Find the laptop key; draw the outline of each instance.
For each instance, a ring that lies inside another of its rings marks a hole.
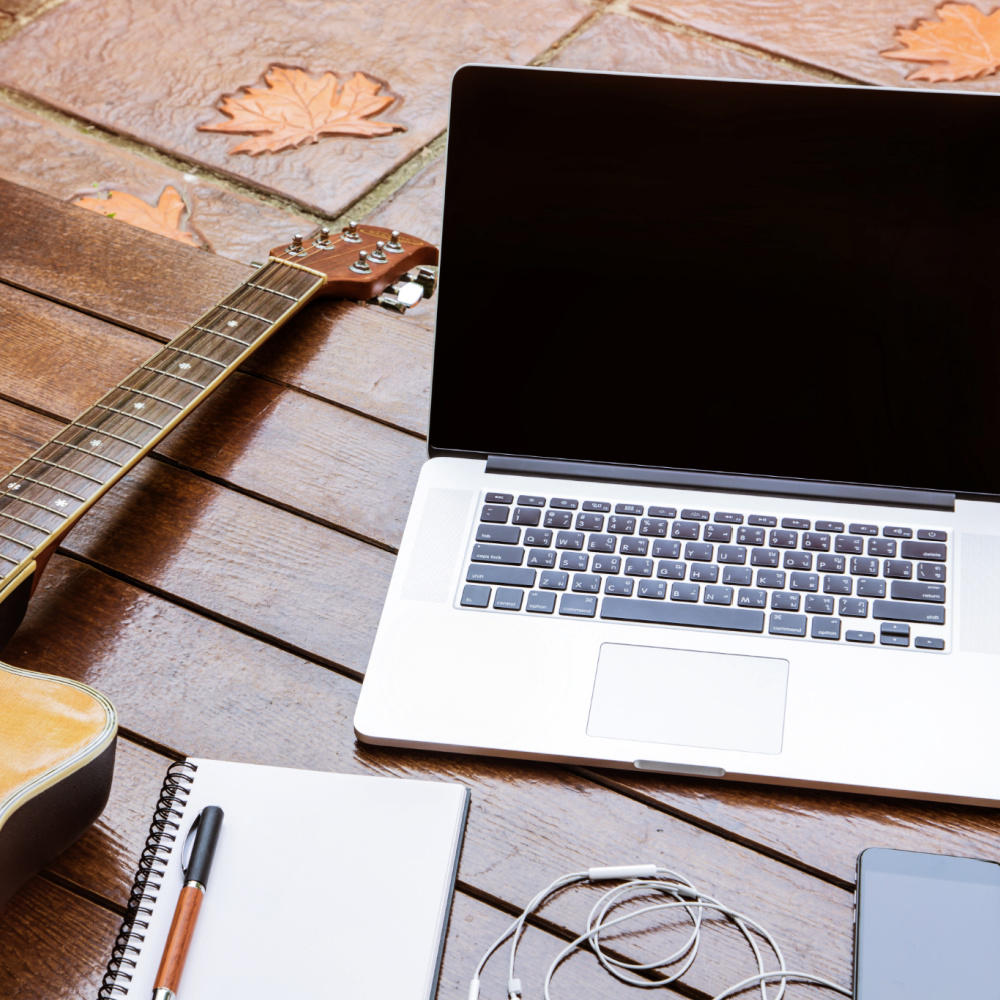
[[[681,546],[679,541],[669,540],[654,540],[651,556],[656,558],[679,559],[681,551]],[[622,539],[623,546],[626,540]]]
[[[550,568],[555,566],[556,552],[552,550],[547,550],[531,549],[528,554],[527,565],[533,567]]]
[[[515,565],[522,565],[525,553],[523,548],[506,546],[478,543],[473,546],[471,560],[475,562],[488,562]]]
[[[766,532],[761,528],[755,528],[749,527],[740,527],[737,533],[737,543],[742,545],[761,546],[765,544]]]
[[[771,608],[774,610],[780,610],[798,612],[800,604],[800,595],[796,593],[792,593],[784,591],[774,591],[771,595]]]
[[[900,635],[882,632],[880,635],[880,644],[884,645],[905,646],[909,646],[909,635]]]
[[[844,532],[844,526],[843,522],[829,521],[821,521],[817,520],[815,524],[815,530],[821,532],[827,532],[835,534]]]
[[[689,539],[694,540],[698,539],[700,532],[700,525],[696,522],[675,521],[671,530],[671,537],[677,539]]]
[[[616,574],[620,571],[621,565],[621,556],[613,555],[598,554],[593,557],[591,568],[592,573],[611,574]]]
[[[876,637],[874,632],[859,630],[847,630],[845,637],[848,642],[859,642],[873,644]]]
[[[832,575],[826,575],[823,580],[823,592],[829,594],[848,595],[852,594],[853,580],[850,576]]]
[[[542,513],[537,508],[529,508],[516,507],[514,511],[512,522],[514,524],[520,524],[534,526],[538,525]]]
[[[493,542],[499,544],[519,544],[521,530],[518,526],[482,523],[477,528],[476,541]]]
[[[589,556],[581,552],[565,552],[561,555],[559,566],[561,570],[577,571],[581,572],[586,571],[589,561]]]
[[[603,514],[593,513],[581,513],[576,516],[575,528],[580,531],[599,532],[603,530],[604,518]]]
[[[904,600],[921,601],[937,603],[944,603],[946,598],[946,587],[940,584],[900,580],[893,580],[891,584],[890,597],[894,600]]]
[[[667,584],[663,581],[640,579],[638,583],[637,596],[641,598],[660,600],[664,600],[666,595],[666,590]]]
[[[764,626],[764,612],[754,610],[677,602],[651,603],[606,596],[601,607],[601,617],[605,619],[721,629],[761,633]]]
[[[635,582],[632,578],[624,577],[608,577],[605,581],[605,586],[604,590],[605,594],[621,596],[626,597],[631,596]]]
[[[467,584],[464,588],[460,602],[461,606],[485,608],[489,606],[489,601],[492,590],[490,586],[480,586]]]
[[[769,527],[773,527],[777,525],[777,520],[774,516],[758,515],[751,515],[746,519],[749,525]]]
[[[714,547],[711,543],[697,542],[688,542],[685,547],[684,552],[684,558],[688,560],[695,560],[708,562],[712,561],[714,554]]]
[[[714,521],[722,523],[734,524],[739,525],[743,523],[744,518],[742,514],[726,512],[716,512],[714,515]]]
[[[918,540],[947,542],[947,532],[935,529],[921,529],[916,532]]]
[[[802,548],[808,550],[822,551],[823,552],[829,551],[831,542],[831,537],[829,533],[824,533],[807,531],[803,533],[802,544]]]
[[[786,573],[782,570],[759,569],[757,573],[756,583],[757,587],[783,589],[785,586]]]
[[[945,561],[947,557],[947,547],[944,543],[928,541],[903,541],[901,545],[900,555],[904,559],[911,559],[941,561]]]
[[[945,624],[945,610],[941,605],[933,604],[921,604],[901,601],[881,600],[874,600],[873,605],[873,617],[877,619],[887,619],[899,622],[909,622],[921,624]]]
[[[650,558],[633,558],[626,559],[624,573],[630,576],[651,577],[653,572],[653,560]]]
[[[943,564],[937,563],[927,563],[921,562],[917,564],[917,579],[924,581],[944,582],[946,579],[946,568]]]
[[[585,501],[582,505],[582,511],[607,513],[611,511],[611,506],[609,502],[589,501]]]
[[[572,592],[599,593],[601,588],[601,576],[590,574],[575,574],[572,583]]]
[[[783,558],[783,564],[785,569],[794,570],[811,570],[813,557],[811,553],[800,551],[786,551]]]
[[[846,568],[846,560],[844,556],[835,554],[823,553],[818,556],[816,567],[817,571],[830,573],[843,574]]]
[[[863,523],[852,523],[847,527],[851,535],[878,535],[878,529],[876,525]]]
[[[683,562],[673,562],[664,560],[659,562],[657,566],[657,577],[663,579],[684,579],[687,564]]]
[[[896,542],[888,539],[869,538],[868,545],[868,556],[882,556],[894,558],[896,554]]]
[[[491,505],[487,504],[482,508],[480,521],[498,523],[502,524],[507,522],[510,512],[510,508],[506,506]]]
[[[487,492],[485,498],[487,504],[495,504],[508,505],[512,504],[514,500],[514,496],[511,494],[491,492]]]
[[[535,570],[525,567],[498,566],[486,564],[475,564],[469,566],[466,578],[467,582],[475,583],[527,587],[533,586],[535,581]]]
[[[565,591],[568,585],[569,575],[567,572],[556,571],[552,571],[542,572],[539,579],[539,587],[543,589],[556,590]]]
[[[559,529],[572,527],[573,516],[570,511],[554,510],[549,509],[545,514],[544,527]]]
[[[556,596],[554,593],[548,593],[537,591],[529,592],[525,606],[527,612],[551,614],[554,612]]]
[[[610,532],[630,535],[634,533],[636,517],[628,516],[613,515],[608,518],[607,530]]]
[[[592,534],[588,540],[588,551],[607,553],[614,553],[618,538],[614,535],[598,534]]]
[[[644,518],[640,521],[639,535],[663,537],[667,534],[667,523],[666,519]]]
[[[497,588],[493,603],[493,608],[504,610],[520,610],[523,600],[524,592],[521,590],[517,590],[505,588]]]
[[[569,510],[573,510],[577,509],[579,504],[576,499],[560,498],[552,498],[549,503],[550,508],[556,508]]]
[[[683,519],[697,521],[707,521],[710,515],[708,510],[692,509],[681,509],[681,516]]]
[[[912,576],[912,563],[900,560],[885,559],[883,566],[883,575],[888,578],[910,579]]]
[[[834,611],[834,597],[818,594],[807,594],[805,598],[804,610],[808,613],[826,615],[832,615]]]
[[[780,562],[780,553],[778,549],[760,548],[754,548],[751,554],[751,565],[756,566],[762,566],[772,568],[778,567]]]
[[[786,548],[796,548],[798,544],[798,532],[793,530],[774,529],[770,532],[769,541],[769,545],[773,547]],[[785,519],[786,521],[791,519]]]
[[[624,555],[646,556],[649,543],[647,538],[643,538],[623,536],[620,541],[619,552]],[[678,545],[679,552],[679,543],[673,543]]]
[[[791,572],[789,585],[791,590],[816,592],[819,587],[819,576],[815,573]]]
[[[883,526],[882,535],[886,537],[901,538],[907,539],[912,538],[912,530],[908,528],[895,526]]]
[[[596,613],[598,599],[595,595],[566,593],[560,596],[559,611],[560,615],[587,617],[593,618]]]
[[[719,563],[741,565],[745,564],[747,551],[745,546],[737,545],[719,545],[717,555]]]
[[[886,592],[886,585],[884,580],[876,579],[864,578],[857,581],[857,595],[865,597],[880,598],[884,597]]]
[[[749,567],[740,567],[726,566],[723,572],[723,583],[741,586],[748,586],[752,583],[753,575],[753,570]]]
[[[567,549],[582,550],[584,543],[585,537],[584,533],[572,531],[559,531],[556,536],[555,547],[558,549]]]
[[[879,570],[879,564],[877,559],[866,557],[852,557],[850,564],[850,572],[855,575],[867,576],[869,577],[878,576]]]
[[[938,638],[916,636],[914,640],[914,646],[917,648],[943,650],[945,645],[945,640]]]
[[[811,521],[792,517],[784,517],[781,522],[782,529],[791,529],[807,531],[811,528]]]
[[[880,631],[887,634],[910,635],[910,630],[909,625],[895,622],[882,622],[880,626]]]
[[[834,551],[838,553],[853,554],[859,555],[863,553],[864,540],[861,536],[845,535],[837,535],[834,541]]]
[[[778,612],[772,612],[769,619],[769,633],[779,635],[806,636],[807,619],[806,615],[801,615]]]
[[[706,604],[724,605],[728,606],[732,604],[733,590],[732,586],[718,585],[710,585],[705,587],[705,595],[704,600]]]
[[[718,578],[719,567],[715,564],[699,563],[692,563],[690,570],[689,580],[715,584]]]
[[[767,601],[767,592],[761,589],[743,588],[738,591],[737,603],[740,607],[753,608],[762,608],[766,607]]]
[[[670,589],[670,597],[672,601],[698,602],[700,595],[700,585],[695,583],[673,583]]]
[[[726,524],[717,524],[713,523],[705,525],[704,531],[702,536],[705,541],[709,541],[725,543],[730,543],[732,536],[732,527]]]
[[[670,507],[650,506],[647,513],[650,517],[671,519],[676,518],[677,514],[676,508]]]
[[[630,503],[618,503],[615,508],[615,513],[621,515],[628,515],[641,516],[644,511],[644,506]]]
[[[844,617],[867,617],[868,609],[868,601],[864,599],[843,597],[839,600],[838,613]]]
[[[812,638],[817,638],[831,640],[839,640],[841,631],[841,621],[837,618],[814,618],[812,621],[810,634]]]
[[[543,497],[531,495],[519,495],[517,502],[519,506],[544,507],[547,500]]]
[[[550,547],[552,540],[552,531],[548,529],[532,528],[526,528],[524,534],[524,545],[545,548]]]

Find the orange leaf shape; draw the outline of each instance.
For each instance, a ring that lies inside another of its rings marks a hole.
[[[246,134],[254,137],[231,148],[228,152],[255,155],[265,152],[275,152],[309,142],[316,143],[322,135],[382,136],[405,130],[405,126],[370,120],[394,101],[395,97],[388,94],[378,95],[382,84],[356,71],[338,93],[338,78],[331,72],[325,72],[317,81],[302,70],[271,66],[263,79],[267,88],[245,87],[241,97],[224,97],[220,106],[221,111],[231,116],[229,121],[199,126],[199,130]]]
[[[983,14],[972,4],[946,3],[936,11],[940,21],[921,20],[914,30],[897,29],[897,38],[906,48],[882,52],[883,57],[932,64],[912,72],[906,79],[935,82],[971,79],[996,72],[1000,66],[1000,7],[987,16]]]
[[[154,207],[135,196],[121,191],[110,191],[107,198],[86,196],[75,199],[75,205],[110,216],[145,230],[194,246],[198,244],[193,234],[180,229],[181,219],[186,210],[186,205],[178,192],[171,186],[167,186]]]

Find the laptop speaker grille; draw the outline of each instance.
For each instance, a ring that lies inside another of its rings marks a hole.
[[[436,602],[446,602],[450,599],[453,574],[466,540],[466,524],[470,510],[476,499],[476,494],[470,491],[439,488],[431,488],[428,493],[401,593],[401,599]]]
[[[1000,537],[988,535],[962,534],[961,539],[960,603],[961,607],[960,648],[964,651],[1000,655]]]

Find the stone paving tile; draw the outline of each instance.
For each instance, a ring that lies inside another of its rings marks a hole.
[[[417,235],[434,244],[440,244],[444,188],[445,158],[442,154],[428,166],[403,186],[365,219],[369,224],[386,227]]]
[[[296,229],[310,231],[313,223],[226,189],[198,175],[185,174],[107,142],[0,101],[0,177],[66,201],[110,190],[124,191],[154,205],[165,188],[171,185],[181,194],[190,211],[181,228],[192,231],[198,243],[223,256],[246,262],[264,259],[269,249],[289,239]]]
[[[914,28],[919,19],[935,19],[938,0],[855,0],[836,3],[831,0],[631,0],[632,9],[689,26],[862,81],[892,86],[913,86],[990,91],[1000,91],[1000,76],[989,76],[973,81],[933,84],[908,82],[905,77],[923,64],[886,59],[879,53],[903,47],[896,42],[896,28]],[[980,10],[988,14],[996,4],[976,3]]]
[[[558,54],[548,65],[555,67],[679,75],[725,77],[745,79],[765,79],[815,81],[816,77],[767,59],[754,57],[695,36],[662,29],[655,25],[611,13],[587,28]]]
[[[465,62],[528,63],[596,10],[587,0],[402,0],[391,4],[338,0],[259,0],[251,7],[235,0],[194,0],[165,6],[160,0],[68,0],[0,45],[0,82],[61,109],[184,158],[237,176],[260,189],[280,193],[331,216],[339,214],[383,177],[445,129],[450,75]],[[316,76],[327,70],[341,75],[359,71],[386,82],[399,99],[376,118],[406,126],[407,131],[377,138],[325,137],[315,144],[258,156],[228,153],[241,137],[197,131],[197,125],[227,120],[216,108],[221,98],[258,83],[272,64],[300,67]]]

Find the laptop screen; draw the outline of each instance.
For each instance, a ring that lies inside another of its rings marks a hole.
[[[457,72],[452,97],[430,431],[431,451],[523,456],[1000,495],[1000,187],[990,177],[1000,158],[1000,101],[992,95],[761,83],[471,66]]]

